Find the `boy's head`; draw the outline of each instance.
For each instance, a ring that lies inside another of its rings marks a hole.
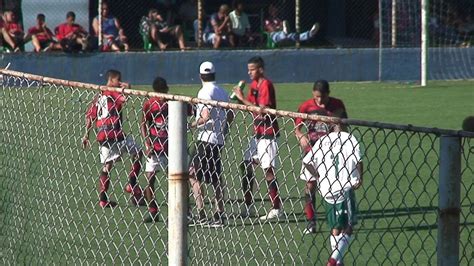
[[[106,72],[107,85],[109,86],[118,87],[120,86],[121,78],[121,72],[117,70],[113,69],[111,69]]]
[[[42,25],[45,23],[45,15],[40,13],[40,14],[37,15],[37,24],[41,26]]]
[[[76,15],[75,14],[73,11],[69,11],[66,16],[66,19],[67,23],[71,24],[75,22]]]
[[[206,61],[201,63],[199,69],[200,77],[203,82],[210,82],[215,81],[215,68],[212,62]]]
[[[329,83],[325,80],[319,80],[314,83],[313,90],[312,95],[313,93],[313,97],[318,105],[325,105],[328,103],[329,99],[329,92],[330,94]]]
[[[255,56],[257,57],[253,57],[248,60],[248,73],[251,79],[253,80],[257,80],[262,77],[263,77],[264,73],[264,60],[259,56]]]
[[[167,83],[165,79],[161,77],[156,77],[153,82],[153,85],[152,85],[154,92],[163,93],[167,93],[169,90]]]

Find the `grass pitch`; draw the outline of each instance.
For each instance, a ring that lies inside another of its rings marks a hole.
[[[80,139],[83,133],[84,112],[94,92],[47,87],[38,88],[33,85],[29,88],[3,88],[0,93],[0,261],[4,264],[77,264],[83,262],[94,264],[166,264],[167,230],[166,179],[163,173],[158,174],[157,195],[161,211],[161,221],[153,225],[141,223],[147,209],[127,206],[127,196],[122,191],[129,168],[128,160],[117,164],[112,173],[111,197],[120,203],[115,210],[101,210],[97,203],[97,175],[100,169],[96,143],[89,152],[80,149]],[[365,147],[365,163],[364,186],[356,192],[358,198],[359,220],[355,237],[345,257],[345,264],[436,264],[439,138],[435,135],[360,127],[351,127]],[[287,219],[275,223],[261,222],[256,218],[242,219],[237,216],[242,199],[238,167],[251,132],[248,115],[239,113],[229,136],[224,155],[224,178],[227,185],[227,200],[228,226],[215,229],[195,227],[189,229],[189,257],[191,264],[251,264],[271,264],[324,265],[329,255],[328,229],[322,212],[321,197],[317,197],[318,213],[318,233],[313,235],[303,235],[302,231],[306,224],[303,211],[303,182],[298,179],[301,155],[292,132],[292,122],[287,119],[279,119],[282,130],[279,146],[281,166],[277,174]],[[344,100],[350,118],[443,128],[460,129],[463,118],[474,113],[474,89],[472,82],[452,81],[446,82],[432,82],[424,89],[412,84],[388,83],[331,83],[331,95]],[[472,151],[474,140],[464,140],[461,228],[461,264],[472,264],[474,217],[472,212],[474,163]],[[296,111],[300,103],[311,97],[311,84],[276,84],[278,109]],[[143,98],[131,98],[125,110],[125,130],[142,142],[138,133],[138,119]],[[270,208],[262,175],[257,173],[256,207],[261,216]],[[195,96],[200,86],[171,86],[170,93]],[[213,212],[208,199],[207,210]],[[139,89],[149,90],[151,86],[143,86]],[[139,178],[144,185],[144,175]],[[224,85],[228,90],[233,85]]]

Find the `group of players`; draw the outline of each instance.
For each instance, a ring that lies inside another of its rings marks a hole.
[[[330,244],[332,252],[327,265],[341,265],[343,255],[351,239],[353,227],[356,223],[354,190],[362,185],[362,164],[359,143],[354,136],[346,132],[342,124],[328,124],[313,120],[295,119],[295,134],[305,155],[304,155],[300,178],[306,181],[304,209],[308,222],[303,234],[316,233],[315,200],[317,190],[323,198],[328,223],[331,230]],[[96,95],[86,113],[86,131],[82,141],[84,148],[90,145],[89,134],[95,122],[100,152],[100,160],[103,165],[99,178],[99,204],[102,208],[113,207],[117,204],[109,199],[107,193],[110,183],[110,173],[114,163],[126,152],[132,156],[132,165],[125,191],[132,194],[130,202],[134,205],[147,205],[149,211],[143,222],[154,222],[158,220],[158,207],[154,194],[155,173],[161,169],[165,170],[167,165],[168,135],[167,126],[168,110],[167,101],[156,96],[146,100],[142,109],[143,113],[140,128],[146,147],[145,152],[128,136],[123,132],[121,112],[127,99],[122,93],[113,91],[103,91]],[[234,113],[229,109],[201,104],[197,104],[194,121],[188,127],[197,130],[196,148],[191,160],[189,169],[190,183],[198,212],[193,224],[205,224],[211,227],[220,227],[224,225],[225,216],[224,211],[221,152],[225,144],[225,137],[234,119]],[[268,186],[268,194],[272,208],[259,220],[279,220],[285,217],[276,177],[279,128],[276,116],[260,112],[252,112],[254,133],[245,152],[241,166],[244,201],[241,216],[245,218],[256,215],[253,196],[256,165],[262,169]],[[251,81],[246,98],[240,87],[235,87],[233,91],[238,101],[244,105],[276,109],[275,89],[272,82],[265,76],[263,58],[254,56],[248,61],[247,68]],[[329,96],[330,91],[328,81],[320,80],[314,83],[312,98],[300,105],[298,112],[346,118],[347,114],[343,101]],[[200,64],[199,71],[202,85],[197,98],[225,102],[230,100],[227,92],[216,84],[216,71],[213,63],[207,61]],[[212,219],[207,220],[201,186],[203,182],[212,184],[215,194],[216,209]],[[107,86],[129,88],[129,84],[122,82],[120,71],[110,70],[107,73]],[[145,172],[148,184],[143,192],[136,180],[141,170],[142,156],[146,157]],[[161,93],[168,93],[168,86],[166,80],[158,76],[153,83],[153,91]],[[190,107],[189,115],[193,115]]]

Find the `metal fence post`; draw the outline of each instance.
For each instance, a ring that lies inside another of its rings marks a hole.
[[[460,194],[461,172],[461,141],[460,137],[448,136],[441,136],[440,141],[439,198],[438,230],[437,253],[437,257],[438,265],[459,265],[459,246],[460,236],[459,232],[460,222]]]
[[[169,203],[168,210],[168,244],[169,264],[174,266],[187,265],[187,222],[188,200],[189,193],[188,180],[187,148],[186,127],[186,106],[185,102],[169,101],[169,151],[168,156],[169,160],[168,173],[168,199]]]

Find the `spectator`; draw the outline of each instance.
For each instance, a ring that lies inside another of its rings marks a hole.
[[[268,8],[269,17],[265,20],[264,24],[266,32],[270,34],[270,38],[276,43],[280,43],[284,41],[306,41],[310,39],[316,35],[320,28],[319,23],[315,23],[310,30],[300,33],[289,32],[289,26],[288,21],[282,21],[277,15],[277,8],[272,4]]]
[[[37,25],[32,27],[28,29],[28,36],[32,36],[31,37],[35,52],[47,51],[51,49],[61,49],[61,47],[53,38],[53,34],[51,30],[47,26],[45,20],[45,14],[37,14]]]
[[[86,30],[80,25],[75,23],[75,16],[76,18],[75,12],[69,11],[66,16],[66,22],[57,26],[55,30],[57,39],[62,47],[63,51],[68,52],[75,52],[84,51],[90,48],[90,45],[88,45],[88,34]]]
[[[140,29],[143,34],[148,36],[153,42],[157,43],[159,47],[162,51],[167,48],[171,41],[177,41],[180,49],[185,50],[186,49],[183,32],[180,25],[176,25],[170,26],[164,19],[160,13],[157,9],[151,9],[147,16],[142,17],[140,24]]]
[[[244,11],[244,6],[242,0],[235,0],[233,4],[234,9],[229,15],[231,21],[232,29],[233,34],[235,39],[235,43],[239,46],[247,46],[254,41],[254,37],[251,33],[251,26],[249,21],[248,16]]]
[[[17,21],[15,13],[12,11],[6,11],[4,14],[4,22],[2,31],[3,39],[5,43],[8,47],[6,48],[10,48],[15,52],[19,52],[21,48],[24,43],[25,38],[25,34],[21,25]]]
[[[3,31],[4,25],[3,16],[3,12],[0,11],[0,50],[4,49],[3,48]]]
[[[227,41],[231,47],[235,47],[234,36],[232,33],[231,23],[229,15],[229,11],[230,9],[228,5],[224,4],[220,6],[219,11],[213,14],[208,22],[204,31],[203,38],[204,43],[213,44],[213,48],[220,48],[222,41]]]
[[[102,44],[101,51],[120,51],[122,48],[125,52],[129,50],[129,46],[127,42],[127,38],[124,33],[124,31],[119,22],[118,19],[111,15],[109,11],[109,7],[108,3],[104,2],[101,6],[101,29],[99,30],[99,20],[98,16],[94,18],[93,23],[93,27],[95,35],[99,37],[99,31],[101,30],[102,34]]]

